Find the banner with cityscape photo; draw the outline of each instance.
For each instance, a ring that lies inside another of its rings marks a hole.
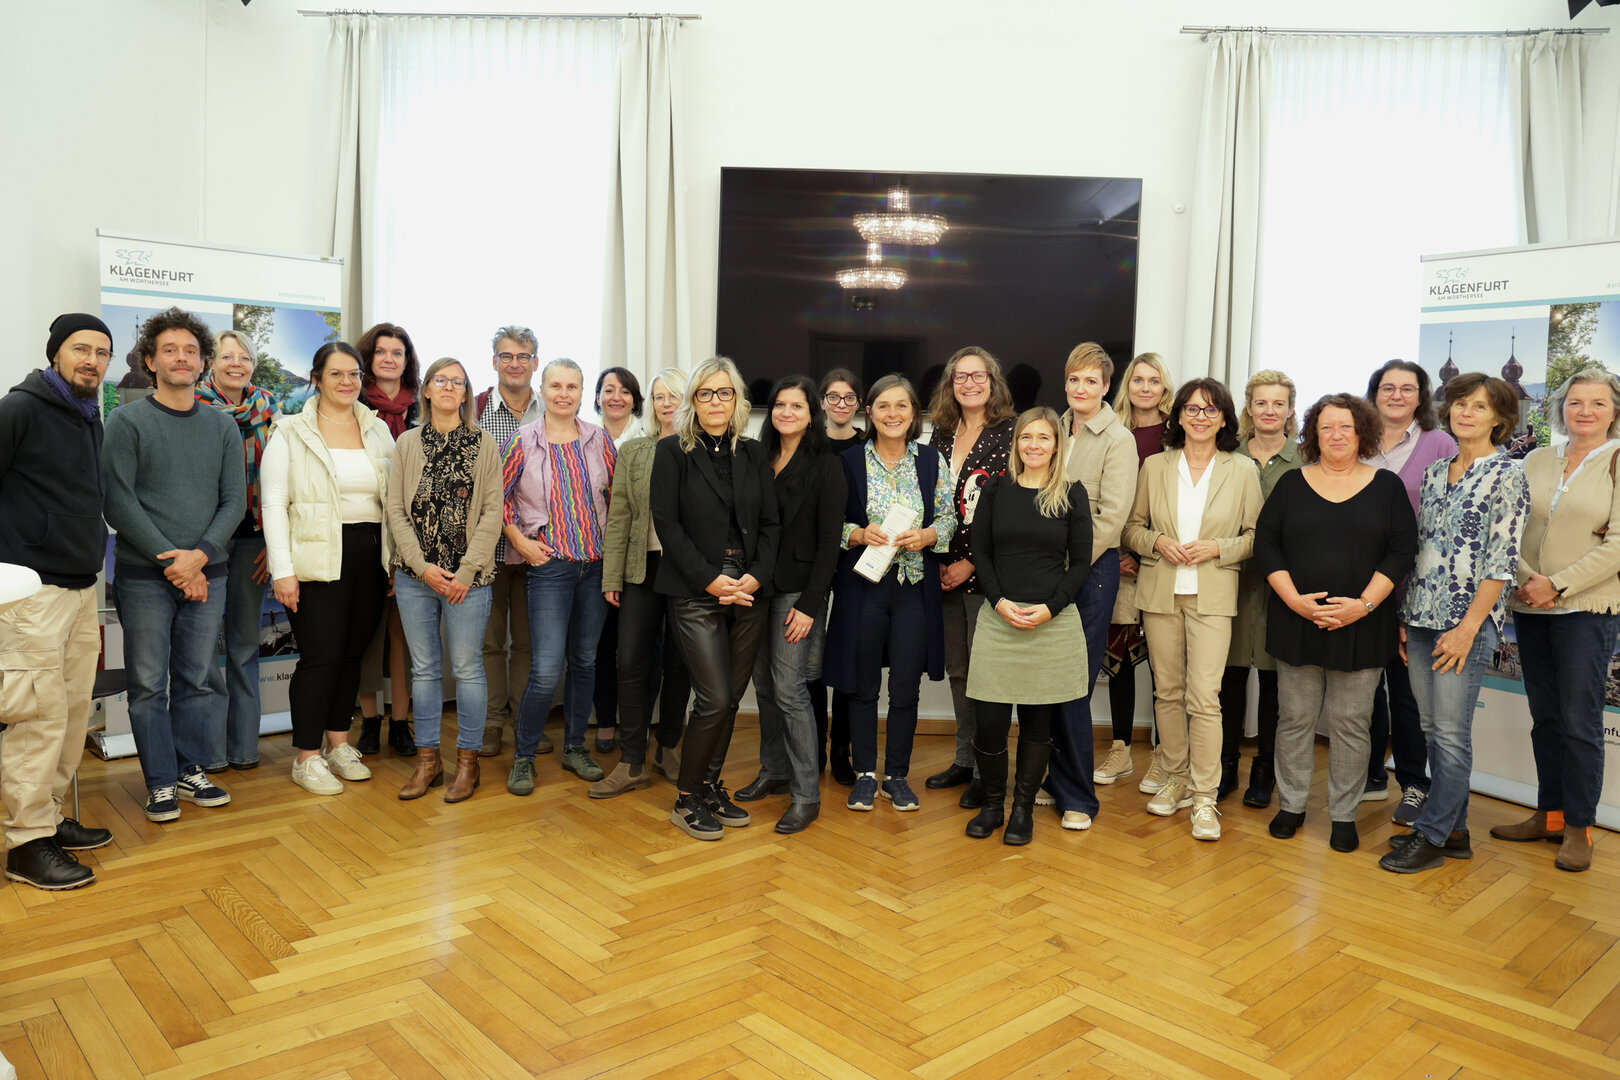
[[[1521,403],[1509,453],[1520,460],[1536,448],[1555,444],[1544,403],[1572,372],[1596,364],[1620,374],[1620,239],[1598,242],[1544,245],[1426,257],[1422,263],[1420,362],[1433,380],[1437,405],[1445,382],[1463,372],[1482,372],[1502,378],[1515,388]],[[1535,806],[1536,774],[1530,743],[1530,726],[1514,629],[1510,619],[1491,671],[1486,677],[1473,730],[1475,791]],[[1620,645],[1618,641],[1608,680],[1606,742],[1610,763],[1620,761]],[[1620,768],[1608,768],[1598,818],[1606,828],[1620,828]]]

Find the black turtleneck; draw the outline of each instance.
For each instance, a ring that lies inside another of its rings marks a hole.
[[[699,444],[695,452],[705,454],[713,465],[721,484],[721,493],[729,514],[726,545],[728,549],[739,551],[745,549],[742,533],[736,517],[736,503],[733,479],[733,452],[730,431],[717,437],[701,430],[697,432]]]

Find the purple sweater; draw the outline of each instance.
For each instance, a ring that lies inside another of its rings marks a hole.
[[[1458,449],[1456,441],[1446,432],[1438,428],[1419,432],[1411,455],[1405,464],[1397,473],[1405,487],[1415,515],[1418,511],[1419,494],[1425,470],[1433,462],[1456,455]]]

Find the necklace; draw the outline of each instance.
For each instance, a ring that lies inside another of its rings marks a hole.
[[[351,416],[349,419],[337,419],[327,414],[318,408],[317,413],[320,419],[335,424],[351,426],[356,424],[357,420]]]

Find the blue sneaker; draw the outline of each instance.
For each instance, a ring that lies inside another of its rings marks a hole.
[[[213,784],[200,766],[191,766],[181,774],[175,789],[179,799],[204,807],[213,807],[228,804],[232,798],[227,792]]]
[[[878,786],[874,773],[867,772],[857,774],[847,804],[848,809],[859,811],[871,811],[874,807]]]
[[[145,814],[151,822],[166,822],[176,820],[181,816],[181,809],[174,787],[165,786],[150,790],[148,800],[145,806]]]
[[[881,795],[892,802],[897,811],[916,811],[920,805],[917,798],[904,777],[892,778],[885,779],[881,787]]]

